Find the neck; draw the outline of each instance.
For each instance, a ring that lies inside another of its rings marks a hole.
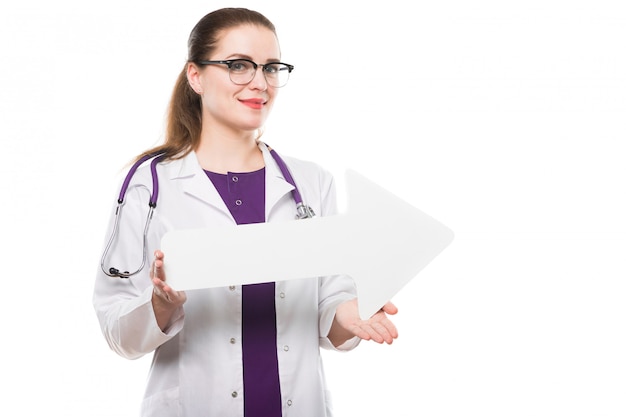
[[[258,147],[254,134],[248,132],[244,135],[239,136],[203,135],[199,146],[196,151],[199,162],[202,168],[209,171],[218,173],[239,172],[251,172],[263,168],[264,162],[261,150]]]

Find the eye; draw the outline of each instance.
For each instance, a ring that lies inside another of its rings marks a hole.
[[[277,74],[281,71],[284,66],[284,65],[277,63],[272,63],[268,64],[264,64],[264,71],[269,74]]]
[[[244,73],[250,71],[252,67],[251,63],[245,60],[233,60],[230,64],[229,69],[230,67],[230,70],[235,72]]]

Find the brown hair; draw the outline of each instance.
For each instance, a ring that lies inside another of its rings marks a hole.
[[[191,32],[188,41],[188,57],[187,62],[177,79],[169,104],[165,133],[165,143],[149,150],[138,156],[136,161],[149,154],[163,153],[163,159],[177,159],[181,158],[198,147],[202,126],[202,109],[200,96],[190,87],[187,78],[187,66],[191,63],[198,65],[198,61],[208,59],[216,46],[222,31],[244,24],[255,24],[266,28],[277,34],[274,25],[264,16],[258,12],[243,8],[223,8],[212,12],[204,16],[196,25]]]

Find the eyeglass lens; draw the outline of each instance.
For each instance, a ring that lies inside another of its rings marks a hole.
[[[246,84],[251,82],[255,75],[257,69],[252,62],[245,60],[233,60],[229,66],[229,73],[231,81],[236,84]],[[264,64],[262,70],[268,84],[274,87],[281,87],[287,84],[290,73],[289,68],[287,65],[279,63]]]

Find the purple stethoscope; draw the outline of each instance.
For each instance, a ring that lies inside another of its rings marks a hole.
[[[158,178],[156,167],[159,162],[163,159],[163,153],[152,153],[144,156],[134,163],[129,170],[122,184],[117,202],[117,207],[115,213],[115,220],[112,232],[101,259],[101,269],[107,276],[111,277],[128,278],[140,272],[145,266],[147,259],[147,237],[150,223],[157,204],[159,191]],[[104,264],[107,256],[118,232],[120,219],[126,193],[132,178],[139,166],[151,159],[150,168],[152,180],[152,192],[148,201],[149,209],[143,232],[143,255],[142,262],[138,269],[133,272],[125,271],[123,272],[114,267],[106,268]],[[315,213],[311,207],[305,204],[292,176],[283,159],[271,148],[266,144],[270,152],[286,181],[293,186],[292,195],[296,204],[296,219],[305,219],[314,217]]]

